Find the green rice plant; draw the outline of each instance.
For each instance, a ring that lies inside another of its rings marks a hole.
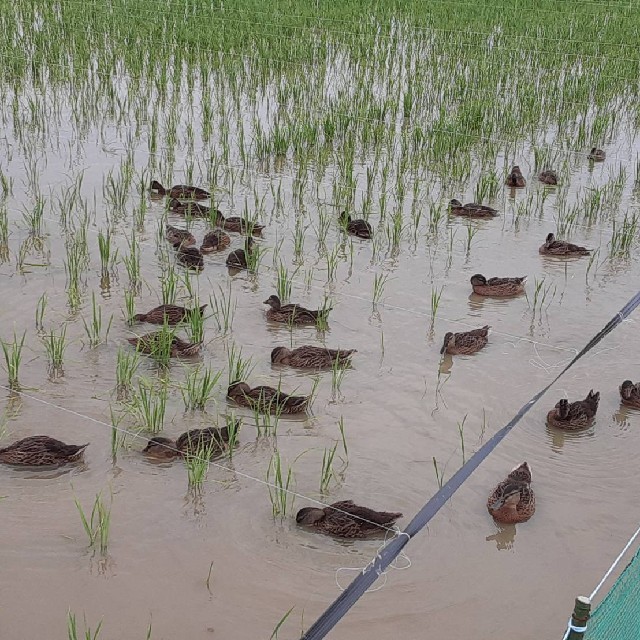
[[[212,576],[212,572],[214,564],[214,561],[211,561],[209,569],[207,578],[205,583],[208,591],[213,596],[210,585]]]
[[[110,530],[111,516],[111,509],[113,498],[112,494],[108,506],[102,497],[102,493],[97,493],[91,511],[88,517],[78,499],[74,497],[74,501],[80,516],[83,528],[89,540],[89,547],[93,549],[97,547],[102,555],[106,555],[108,544]]]
[[[258,245],[254,242],[250,250],[248,240],[245,244],[245,251],[247,266],[247,270],[254,275],[258,273],[262,258],[267,251],[267,249]]]
[[[316,328],[320,331],[326,331],[328,328],[328,323],[329,313],[333,308],[331,300],[326,296],[323,298],[323,302],[316,319]]]
[[[133,217],[134,225],[136,230],[141,231],[144,229],[144,224],[147,211],[148,207],[146,197],[142,197],[139,202],[138,206],[134,207],[133,212]]]
[[[89,344],[90,348],[94,348],[103,342],[106,343],[113,319],[113,315],[111,315],[103,337],[102,332],[102,307],[96,303],[95,292],[92,292],[92,318],[89,324],[84,317],[82,318],[85,330],[89,340]]]
[[[77,311],[81,303],[82,287],[81,276],[87,261],[85,250],[81,243],[75,239],[67,243],[66,250],[65,270],[67,275],[67,296],[69,308],[73,312]]]
[[[0,339],[0,344],[2,348],[5,361],[5,365],[8,376],[8,386],[14,390],[19,389],[19,371],[22,358],[22,351],[26,335],[26,330],[19,341],[14,331],[13,342],[6,342]]]
[[[433,201],[429,205],[429,234],[436,235],[438,231],[440,223],[444,217],[444,211],[442,207]]]
[[[345,430],[344,419],[342,415],[338,422],[338,427],[340,432],[343,449],[345,455],[348,459],[348,450],[346,437]]]
[[[228,384],[230,385],[234,382],[239,381],[243,381],[247,379],[255,366],[250,357],[245,359],[242,355],[242,347],[238,348],[236,344],[232,343],[230,347],[227,344],[228,368]]]
[[[404,229],[402,211],[400,208],[391,218],[391,222],[386,227],[386,232],[388,244],[388,248],[393,252],[397,252],[400,246]]]
[[[161,284],[162,304],[175,304],[177,293],[177,286],[178,278],[173,264],[169,264],[163,271],[160,280]]]
[[[237,300],[233,298],[230,283],[226,292],[219,285],[219,296],[215,298],[210,297],[209,302],[212,312],[212,316],[219,330],[224,334],[228,333],[232,327],[235,311],[237,307]]]
[[[116,366],[116,391],[118,399],[123,399],[128,397],[132,389],[132,380],[137,371],[140,361],[140,357],[138,353],[134,351],[126,350],[119,348],[117,353]]]
[[[37,197],[34,207],[30,210],[23,211],[22,216],[25,223],[29,231],[30,236],[37,238],[42,238],[44,213],[44,201],[41,197]]]
[[[271,457],[266,474],[266,481],[268,485],[269,496],[272,508],[272,514],[274,518],[277,517],[284,518],[293,506],[294,497],[292,488],[295,483],[292,465],[284,468],[279,451],[276,449]]]
[[[87,626],[86,617],[84,621],[85,630],[83,634],[78,635],[79,631],[77,625],[76,616],[69,609],[67,623],[68,640],[97,640],[101,631],[103,620],[100,621],[94,631],[90,630],[92,629]]]
[[[0,263],[7,262],[9,259],[9,233],[8,214],[5,203],[3,201],[0,205]]]
[[[437,286],[432,285],[431,292],[431,311],[430,328],[430,332],[434,332],[436,317],[440,303],[441,298],[444,290],[444,285],[438,290]]]
[[[225,416],[225,426],[228,432],[228,439],[226,449],[227,454],[230,460],[233,456],[233,452],[237,444],[240,429],[243,421],[236,419],[234,412],[233,411]]]
[[[189,370],[186,377],[185,383],[180,387],[185,407],[185,411],[205,410],[207,404],[211,398],[213,390],[222,375],[221,371],[215,372],[209,367],[202,367],[198,366]]]
[[[67,346],[66,339],[66,325],[63,326],[59,334],[56,334],[54,330],[42,337],[47,354],[50,374],[62,374],[64,355]]]
[[[545,285],[545,279],[544,277],[540,279],[534,277],[534,283],[533,304],[529,303],[530,307],[532,305],[534,316],[536,312],[542,312],[544,306],[548,298],[548,302],[545,308],[548,308],[556,294],[556,285]],[[528,296],[527,299],[529,301]]]
[[[498,194],[501,184],[496,171],[492,171],[481,175],[476,185],[474,196],[474,202],[481,203],[488,199],[494,199]]]
[[[325,257],[326,262],[327,278],[327,282],[334,282],[336,278],[337,270],[339,262],[339,257],[340,247],[336,246],[331,252],[326,252]]]
[[[466,461],[465,443],[464,436],[464,428],[467,417],[466,413],[461,422],[458,422],[457,425],[459,435],[461,443],[462,459],[462,464],[464,465]]]
[[[640,217],[638,213],[635,212],[630,215],[626,212],[621,226],[617,225],[615,218],[612,223],[612,236],[609,245],[609,254],[610,258],[626,258],[630,257],[632,249],[637,240]]]
[[[135,293],[130,290],[126,290],[124,293],[126,321],[128,325],[134,324],[135,310]]]
[[[380,301],[382,297],[384,290],[386,284],[389,278],[388,274],[380,274],[376,273],[374,276],[373,292],[372,297],[373,306],[375,307]]]
[[[282,302],[286,302],[290,299],[292,288],[292,283],[298,271],[297,267],[290,276],[288,270],[280,260],[277,270],[276,292]]]
[[[439,489],[441,489],[444,483],[444,469],[440,470],[435,456],[432,459],[434,468]]]
[[[204,311],[201,311],[199,302],[197,298],[192,298],[193,311],[188,315],[187,331],[190,342],[201,344],[204,340]]]
[[[138,388],[137,392],[131,399],[129,403],[129,409],[133,413],[140,428],[152,433],[157,433],[162,431],[166,412],[166,406],[168,395],[168,388],[165,380],[158,389],[148,380],[140,379],[138,382]]]
[[[114,412],[113,407],[110,406],[111,437],[111,449],[112,457],[115,459],[119,450],[124,447],[126,442],[127,432],[119,428],[121,422],[124,417],[122,413],[118,415]]]
[[[188,474],[188,483],[191,488],[199,488],[205,480],[208,472],[211,457],[215,452],[218,446],[212,438],[207,444],[202,444],[193,454],[187,453],[184,457],[185,464]]]
[[[304,250],[305,234],[307,227],[305,227],[303,223],[304,221],[302,217],[296,217],[293,239],[294,243],[294,262],[301,264],[304,260]]]
[[[466,226],[465,249],[467,256],[470,252],[473,239],[478,232],[478,228],[474,226],[469,222],[464,226]]]
[[[111,269],[117,258],[118,250],[112,251],[111,236],[111,232],[108,228],[104,234],[101,230],[98,233],[98,243],[101,266],[101,274],[102,278],[108,278],[110,269]]]
[[[170,362],[173,342],[177,329],[176,327],[172,327],[167,324],[165,318],[165,322],[159,330],[153,334],[153,339],[149,340],[150,353],[148,355],[160,365],[167,368]]]
[[[128,242],[129,252],[123,259],[128,276],[130,289],[134,291],[138,291],[141,283],[140,277],[141,269],[141,260],[140,247],[134,231],[132,229],[131,239],[126,242]]]
[[[323,454],[320,482],[320,493],[323,494],[327,493],[332,480],[336,477],[333,465],[334,460],[338,443],[336,441],[330,449],[325,448]]]
[[[278,636],[278,632],[296,606],[292,606],[284,615],[277,624],[274,629],[269,639],[270,640],[277,640]]]
[[[341,364],[339,357],[336,357],[332,364],[332,370],[331,368],[332,378],[332,397],[335,399],[338,394],[339,394],[341,385],[348,369],[349,368]]]
[[[35,324],[37,332],[42,332],[44,329],[44,315],[46,308],[48,299],[45,291],[40,297],[36,305],[35,318]]]

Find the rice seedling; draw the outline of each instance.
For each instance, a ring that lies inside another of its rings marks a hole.
[[[304,260],[304,253],[305,233],[307,228],[303,224],[303,218],[297,216],[295,225],[293,238],[294,244],[294,262],[301,265]]]
[[[336,246],[332,251],[325,254],[326,265],[327,275],[327,282],[334,282],[336,278],[338,263],[339,265],[339,257],[340,247]]]
[[[88,517],[77,497],[73,499],[80,516],[83,528],[89,540],[89,547],[99,549],[100,554],[104,556],[107,552],[111,520],[111,508],[113,500],[113,494],[108,505],[103,498],[101,493],[97,493],[91,511]]]
[[[440,304],[441,297],[445,287],[442,285],[439,289],[432,284],[431,291],[431,300],[430,298],[431,306],[430,333],[433,333],[435,327],[435,323],[437,314]]]
[[[207,590],[210,594],[211,595],[213,595],[211,590],[210,583],[211,585],[212,572],[214,564],[214,561],[211,561],[207,577],[206,582],[205,582]]]
[[[69,307],[72,312],[76,312],[81,303],[83,286],[81,279],[82,274],[87,262],[87,258],[83,244],[75,239],[67,243],[66,250],[65,270],[67,275],[67,298]]]
[[[44,329],[43,321],[48,299],[45,291],[40,297],[36,305],[35,318],[35,326],[37,331],[41,333]]]
[[[162,382],[157,389],[149,380],[140,379],[138,382],[138,389],[136,394],[130,399],[128,407],[135,417],[139,427],[151,433],[157,433],[163,430],[168,394],[168,387],[166,381]]]
[[[338,427],[340,432],[343,449],[345,455],[348,460],[348,450],[346,437],[345,430],[344,419],[342,415],[338,422]]]
[[[283,616],[279,621],[275,627],[269,639],[270,640],[277,640],[279,631],[282,626],[286,621],[292,612],[296,608],[293,605]]]
[[[328,320],[330,311],[333,309],[333,304],[329,298],[325,296],[323,299],[323,302],[316,319],[316,328],[320,331],[326,331],[328,328]]]
[[[495,199],[500,189],[501,183],[496,172],[492,171],[491,172],[480,175],[474,193],[474,201],[478,203],[482,203],[488,199]]]
[[[556,293],[556,285],[545,285],[545,279],[544,277],[540,279],[534,278],[533,304],[529,303],[529,306],[532,307],[534,316],[538,312],[542,312],[543,307],[548,308],[555,297]],[[528,295],[526,300],[529,302]],[[548,299],[548,303],[544,306]]]
[[[208,402],[211,398],[213,390],[222,375],[221,371],[215,372],[209,367],[196,367],[189,370],[186,377],[185,383],[180,387],[185,407],[185,411],[204,411]]]
[[[45,201],[40,197],[38,197],[33,208],[22,212],[23,220],[28,230],[31,237],[36,238],[42,237],[43,229],[44,209]]]
[[[465,249],[467,255],[469,255],[473,239],[478,232],[478,228],[474,226],[469,222],[464,226],[466,226]]]
[[[94,348],[103,343],[107,342],[109,333],[113,319],[113,314],[110,317],[103,337],[102,310],[101,306],[96,303],[95,294],[96,293],[92,292],[92,317],[90,322],[88,324],[84,317],[82,318],[86,334],[87,334],[90,348]]]
[[[101,277],[108,280],[110,271],[112,270],[117,259],[118,249],[113,250],[111,239],[111,232],[108,228],[104,234],[101,230],[98,233],[98,243],[101,266]]]
[[[440,470],[435,455],[432,458],[434,468],[439,489],[441,489],[444,483],[444,469]]]
[[[68,640],[97,640],[101,631],[103,622],[101,619],[97,626],[93,631],[87,625],[86,617],[84,620],[85,629],[84,634],[79,633],[75,614],[69,610],[68,614],[67,623]]]
[[[63,375],[63,369],[64,353],[67,347],[66,338],[66,325],[63,326],[58,335],[53,329],[42,337],[45,347],[47,353],[49,369],[51,375]]]
[[[125,306],[125,316],[127,324],[130,325],[134,324],[135,310],[135,293],[129,289],[124,292]]]
[[[217,446],[216,442],[212,439],[206,444],[202,444],[196,451],[191,454],[187,453],[184,458],[188,474],[188,482],[190,487],[195,489],[199,488],[206,479],[207,474],[209,467],[210,459],[216,450]]]
[[[615,218],[612,223],[612,236],[609,245],[609,254],[610,258],[628,258],[634,245],[637,241],[640,218],[639,214],[634,212],[631,216],[626,212],[621,226],[617,225]]]
[[[232,295],[230,282],[226,292],[219,285],[219,296],[214,298],[210,297],[209,302],[212,312],[212,316],[217,326],[218,330],[225,334],[229,332],[232,326],[235,312],[237,306],[237,302]]]
[[[320,482],[320,493],[323,494],[327,493],[332,480],[335,479],[336,475],[334,470],[333,465],[338,443],[336,441],[330,449],[325,448],[323,454]]]
[[[464,434],[464,430],[465,424],[467,417],[466,413],[462,420],[463,421],[458,422],[457,425],[459,435],[461,443],[462,463],[464,465],[466,461],[465,445]]]
[[[173,264],[169,264],[160,277],[161,289],[162,304],[175,304],[177,293],[177,286],[178,278]]]
[[[3,201],[0,205],[0,264],[9,261],[9,233],[8,214],[5,203]]]
[[[204,340],[204,312],[200,310],[199,302],[196,298],[192,300],[193,308],[193,312],[188,315],[188,322],[186,326],[189,342],[201,344]]]
[[[159,331],[155,332],[151,345],[151,351],[148,355],[162,367],[165,368],[169,366],[171,355],[173,341],[178,328],[169,326],[165,321]]]
[[[290,465],[285,469],[283,465],[279,451],[276,449],[271,457],[266,474],[266,481],[268,485],[269,496],[272,508],[272,514],[274,518],[277,517],[284,518],[293,506],[294,497],[293,492],[293,487],[295,483],[293,469]]]
[[[234,412],[231,412],[225,416],[225,426],[228,432],[228,440],[226,450],[229,459],[233,458],[233,453],[237,443],[240,429],[242,425],[242,421],[236,419]]]
[[[230,385],[236,381],[243,381],[247,379],[254,368],[254,365],[251,358],[243,358],[242,353],[242,347],[238,348],[236,344],[232,343],[230,347],[227,344],[228,368],[228,384]]]
[[[332,379],[332,398],[335,400],[339,393],[345,375],[348,369],[348,367],[342,365],[338,357],[337,356],[332,365],[331,371]]]
[[[129,252],[123,259],[128,276],[130,289],[134,291],[138,291],[141,283],[140,277],[141,269],[141,262],[140,247],[134,231],[132,231],[131,238],[128,242]]]
[[[22,352],[26,335],[26,330],[19,341],[14,331],[13,342],[7,342],[0,338],[0,344],[2,348],[5,361],[5,365],[8,376],[8,386],[13,390],[19,389],[19,372],[22,359]]]
[[[292,288],[292,283],[297,273],[298,269],[297,267],[290,276],[288,270],[280,260],[276,273],[277,274],[276,287],[276,291],[278,296],[282,302],[286,302],[290,299]]]
[[[132,380],[137,371],[140,361],[140,357],[138,353],[134,351],[126,350],[119,348],[117,353],[116,364],[116,393],[119,400],[127,398],[132,389]]]
[[[379,303],[383,295],[385,286],[389,278],[388,274],[380,274],[376,273],[374,277],[372,301],[374,308]]]
[[[127,432],[119,428],[119,426],[123,418],[123,414],[116,414],[111,406],[110,407],[111,437],[111,454],[115,461],[118,451],[123,448],[126,442]]]

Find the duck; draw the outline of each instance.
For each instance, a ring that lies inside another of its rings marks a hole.
[[[30,436],[17,441],[10,445],[0,449],[0,463],[28,466],[48,466],[61,465],[79,460],[89,443],[78,445],[70,445],[49,436],[40,435],[36,436]]]
[[[575,430],[584,428],[590,425],[595,417],[599,402],[600,393],[591,390],[585,399],[569,403],[568,399],[561,399],[547,415],[547,420],[548,424],[557,428],[567,430]]]
[[[231,217],[225,218],[219,210],[216,210],[216,224],[223,229],[228,231],[246,234],[250,232],[250,235],[260,236],[265,227],[263,225],[257,224],[245,219],[238,217]]]
[[[230,439],[229,428],[226,426],[221,428],[215,427],[210,427],[202,429],[192,429],[179,436],[175,441],[167,437],[157,436],[150,439],[142,452],[152,458],[171,460],[178,457],[192,456],[204,451],[209,451],[212,455],[219,452]],[[240,421],[236,421],[236,430],[240,428]]]
[[[588,159],[596,162],[600,162],[605,160],[606,156],[606,152],[603,150],[596,147],[593,147],[588,155]]]
[[[483,296],[500,297],[505,297],[518,295],[523,293],[525,289],[524,286],[527,276],[521,277],[508,277],[504,278],[494,277],[487,279],[481,274],[476,274],[471,277],[470,281],[475,294]]]
[[[183,215],[188,215],[192,217],[210,217],[210,208],[204,205],[192,201],[183,203],[173,197],[169,203],[169,208],[172,212]]]
[[[392,527],[399,518],[403,517],[403,513],[378,511],[369,508],[356,505],[352,500],[334,502],[329,506],[324,508],[306,507],[299,510],[296,515],[296,523],[301,526],[310,527],[323,534],[344,538],[365,538],[377,533],[381,533]]]
[[[486,205],[472,203],[462,204],[458,199],[452,199],[449,204],[450,213],[455,215],[478,218],[483,218],[496,217],[498,212],[493,208]]]
[[[314,324],[324,315],[328,314],[331,308],[325,309],[311,310],[296,304],[288,304],[282,305],[278,295],[271,295],[263,304],[269,305],[270,309],[265,313],[268,320],[282,323],[303,325],[304,324]]]
[[[166,239],[175,247],[176,245],[184,247],[195,245],[196,241],[195,236],[187,230],[174,227],[170,225],[166,225]]]
[[[237,249],[229,253],[226,259],[226,263],[227,267],[238,269],[248,269],[248,255],[254,252],[255,243],[251,237],[247,237],[245,241],[245,249]]]
[[[372,227],[369,222],[363,219],[352,219],[347,211],[342,211],[339,218],[341,225],[345,228],[348,233],[363,239],[371,239],[373,236],[373,232]]]
[[[526,181],[518,165],[514,165],[511,170],[507,177],[506,181],[506,185],[515,188],[522,188],[526,186]]]
[[[208,304],[206,304],[196,309],[188,309],[181,306],[170,304],[164,304],[156,307],[147,312],[134,315],[134,321],[139,322],[146,322],[152,324],[164,324],[165,322],[169,325],[175,325],[180,323],[194,313],[198,313],[202,316]]]
[[[476,353],[488,343],[488,335],[490,328],[489,324],[484,327],[466,332],[461,332],[457,333],[447,332],[444,337],[443,345],[440,352],[442,354],[447,353],[453,355],[468,355]]]
[[[331,368],[335,365],[341,367],[345,367],[351,365],[351,355],[357,351],[354,349],[331,349],[309,345],[305,345],[294,349],[289,349],[282,346],[274,348],[271,353],[271,364],[287,365],[295,368],[324,369]]]
[[[524,462],[512,470],[504,480],[497,485],[489,497],[487,503],[487,508],[493,519],[502,524],[513,524],[525,522],[535,514],[535,495],[530,486],[532,478],[530,466]]]
[[[553,170],[543,170],[538,176],[538,180],[543,183],[549,185],[558,185],[558,178],[557,173]]]
[[[230,236],[219,229],[208,232],[204,237],[200,249],[201,253],[210,253],[221,250],[229,246],[230,244]]]
[[[631,407],[640,409],[640,383],[635,384],[630,380],[625,380],[619,388],[622,404]]]
[[[310,400],[310,396],[295,396],[289,395],[269,386],[258,386],[252,389],[246,382],[238,381],[233,383],[228,387],[227,396],[237,404],[246,407],[268,413],[283,414],[295,414],[305,412],[308,404]]]
[[[165,189],[158,181],[153,180],[151,184],[151,192],[163,196],[168,196],[172,198],[180,198],[198,200],[210,199],[210,192],[198,187],[185,185],[175,185],[169,189]]]
[[[126,339],[130,344],[135,347],[139,353],[148,354],[154,354],[160,349],[163,338],[163,331],[159,331]],[[192,356],[197,354],[201,348],[201,343],[189,343],[174,335],[171,338],[171,343],[169,353],[170,357],[185,356]]]
[[[544,255],[567,256],[582,256],[590,254],[591,250],[565,241],[557,241],[553,233],[549,233],[546,238],[545,242],[539,249],[539,253]]]
[[[177,261],[185,267],[192,270],[201,271],[204,267],[204,260],[201,251],[197,248],[192,246],[186,247],[177,243],[174,247],[177,251],[176,256]]]

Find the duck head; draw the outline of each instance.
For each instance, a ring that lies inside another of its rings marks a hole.
[[[487,281],[485,277],[481,274],[475,274],[471,277],[470,281],[473,286],[483,286],[487,284]]]
[[[440,351],[441,354],[444,354],[448,346],[455,344],[455,335],[451,332],[447,332],[444,337],[443,344],[443,345]]]
[[[278,296],[276,295],[272,295],[266,300],[265,300],[263,304],[267,304],[268,305],[274,310],[279,310],[281,306],[281,302]]]
[[[173,459],[179,455],[175,442],[169,438],[158,436],[150,439],[142,452],[147,456],[159,459]]]
[[[296,516],[296,520],[297,524],[304,525],[314,525],[325,517],[325,514],[323,510],[318,508],[307,507],[299,510]]]
[[[271,353],[271,362],[275,364],[279,364],[284,363],[285,360],[290,356],[291,352],[288,348],[281,346],[273,349]]]

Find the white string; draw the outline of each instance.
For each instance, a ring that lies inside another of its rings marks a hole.
[[[334,510],[389,532],[396,533],[397,529],[378,524],[360,516],[344,511],[329,504],[294,491],[281,487],[269,482],[225,466],[205,458],[200,458],[195,455],[189,455],[190,458],[200,461],[247,479],[310,502],[319,505],[324,508],[329,507]],[[53,403],[38,397],[4,385],[0,385],[0,389],[4,389],[11,394],[17,394],[56,409],[109,428],[133,438],[142,440],[148,443],[152,439],[110,423],[106,422]],[[156,445],[179,454],[183,454],[177,448],[158,441]]]

